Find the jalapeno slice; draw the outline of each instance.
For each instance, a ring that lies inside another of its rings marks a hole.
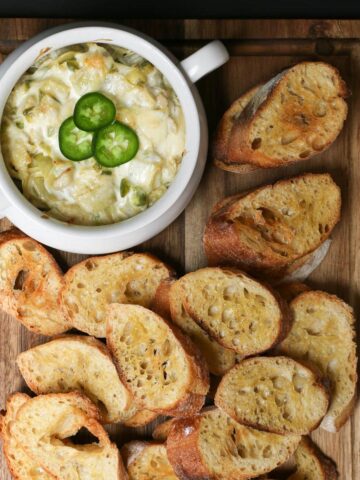
[[[139,146],[139,141],[135,132],[128,126],[116,121],[112,124],[97,131],[94,136],[93,143],[93,148],[94,156],[100,165],[111,168],[118,166],[131,160],[137,153]]]
[[[74,122],[73,117],[70,117],[64,121],[60,127],[59,132],[59,146],[62,153],[65,157],[73,161],[79,161],[87,159],[93,156],[92,142],[94,134],[78,129]]]
[[[94,131],[110,124],[114,121],[116,113],[116,108],[114,104],[110,99],[98,92],[93,92],[83,95],[77,102],[74,111],[74,121],[77,127],[85,131]]]

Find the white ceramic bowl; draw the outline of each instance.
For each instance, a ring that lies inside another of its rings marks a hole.
[[[71,252],[98,254],[130,248],[152,237],[168,226],[183,210],[191,199],[200,181],[206,161],[208,138],[207,123],[203,106],[194,82],[227,61],[229,57],[225,48],[221,42],[213,41],[181,62],[157,42],[141,33],[120,25],[83,22],[54,28],[40,34],[23,44],[10,55],[0,67],[0,119],[10,92],[23,73],[32,65],[39,54],[74,44],[89,42],[109,43],[130,49],[147,59],[161,71],[171,84],[179,99],[184,113],[186,126],[186,151],[177,175],[167,191],[155,204],[143,212],[122,222],[104,226],[82,226],[72,225],[50,218],[44,218],[43,213],[31,204],[16,187],[7,170],[0,151],[0,218],[5,217],[27,234],[49,246]]]

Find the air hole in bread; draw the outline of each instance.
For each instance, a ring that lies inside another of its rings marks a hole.
[[[138,289],[138,286],[137,281],[131,281],[126,284],[125,292],[124,292],[126,297],[137,297],[141,296],[141,294]]]
[[[220,310],[218,306],[214,305],[211,305],[208,310],[208,314],[211,316],[218,314]]]
[[[234,310],[230,308],[225,308],[225,309],[222,316],[224,321],[230,321],[234,319],[235,317]],[[235,323],[234,327],[234,329],[236,325]]]
[[[305,114],[301,113],[293,115],[294,123],[299,125],[301,126],[308,125],[310,124],[309,120],[306,116]]]
[[[312,111],[313,115],[320,118],[326,116],[327,112],[326,102],[320,101],[315,104]]]
[[[85,287],[86,286],[82,283],[78,283],[77,286],[77,288],[81,289]]]
[[[288,145],[296,140],[298,137],[299,136],[297,132],[286,132],[281,138],[281,144],[284,145]]]
[[[97,288],[96,291],[97,293],[101,293],[102,291],[102,289],[101,288]]]
[[[304,150],[306,151],[301,152],[299,155],[300,158],[306,158],[312,153],[308,150]]]
[[[232,320],[230,321],[228,326],[230,330],[235,330],[237,326],[237,322],[234,320]],[[235,334],[237,334],[240,332],[235,332]]]
[[[237,446],[237,450],[238,454],[241,458],[247,458],[247,451],[245,446],[240,444],[240,445]]]
[[[275,395],[275,402],[278,407],[280,407],[284,405],[288,402],[288,398],[286,394],[283,394],[279,393]]]
[[[97,264],[93,261],[90,260],[86,261],[85,266],[88,271],[91,271],[97,268]]]
[[[301,393],[305,385],[306,381],[306,380],[303,376],[295,374],[293,377],[292,381],[294,386],[295,391],[296,391],[299,393]]]
[[[67,438],[67,441],[70,441],[72,445],[77,446],[75,445],[80,445],[95,444],[93,443],[99,444],[99,439],[90,432],[86,427],[82,427],[75,435]],[[55,435],[54,441],[55,439],[59,441]]]
[[[285,378],[281,376],[277,377],[272,378],[272,380],[273,386],[277,389],[281,389],[286,387],[287,382]]]
[[[293,417],[292,414],[292,412],[288,409],[285,408],[285,409],[282,415],[285,420],[287,420],[291,421]]]
[[[72,304],[68,305],[68,308],[70,311],[71,312],[79,313],[79,308],[77,304],[75,303],[70,303]]]
[[[314,336],[318,336],[322,333],[320,325],[314,324],[313,326],[305,329],[305,331],[309,334],[307,335]]]
[[[271,446],[269,445],[265,447],[263,451],[263,457],[266,458],[270,458],[272,453]]]
[[[25,250],[30,251],[35,251],[36,247],[36,246],[32,241],[28,240],[22,243],[22,246]]]
[[[23,290],[25,281],[27,276],[29,272],[26,270],[20,270],[17,275],[15,279],[13,289],[15,290],[19,290],[19,291]]]
[[[324,141],[319,137],[317,137],[312,141],[311,146],[315,151],[320,151],[324,149],[325,145]]]
[[[211,295],[209,286],[207,286],[203,288],[202,293],[205,299],[206,299],[210,298],[210,294]],[[185,310],[183,310],[184,312],[185,314]]]
[[[229,286],[224,289],[223,296],[224,300],[231,300],[235,294],[236,292],[236,287],[234,286]]]
[[[261,145],[262,141],[263,140],[259,137],[257,137],[252,141],[251,146],[251,148],[254,150],[259,149]]]

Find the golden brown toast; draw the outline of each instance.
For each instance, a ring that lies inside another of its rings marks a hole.
[[[319,174],[307,173],[299,176],[279,181],[272,185],[266,185],[242,196],[231,197],[228,202],[224,201],[216,211],[211,214],[206,226],[203,241],[206,254],[210,265],[230,265],[270,278],[280,278],[302,266],[307,256],[316,250],[330,235],[340,218],[341,200],[341,191],[329,174]]]
[[[1,269],[0,288],[0,305],[3,310],[17,319],[29,330],[42,335],[50,336],[62,333],[71,328],[71,324],[62,313],[59,304],[59,294],[63,284],[63,274],[53,257],[42,245],[15,228],[0,234],[0,265]]]
[[[280,73],[258,89],[234,122],[229,139],[226,160],[227,164],[234,165],[246,163],[263,168],[275,167],[307,159],[327,149],[335,140],[341,131],[347,115],[347,105],[344,99],[348,94],[346,85],[336,68],[323,62],[314,62],[304,61]]]

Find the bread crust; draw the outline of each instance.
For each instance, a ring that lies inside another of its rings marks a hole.
[[[230,136],[234,123],[251,99],[259,89],[261,85],[252,88],[245,93],[231,104],[228,110],[224,114],[219,123],[216,130],[212,144],[211,153],[214,163],[218,167],[224,170],[235,173],[247,173],[257,169],[257,167],[253,165],[245,163],[231,164],[227,161]]]
[[[222,265],[229,266],[234,266],[260,276],[265,276],[270,279],[279,279],[303,265],[300,259],[315,251],[330,235],[333,229],[340,219],[341,199],[341,192],[329,174],[321,174],[305,173],[295,177],[280,180],[273,184],[263,186],[255,189],[245,195],[241,194],[226,198],[217,204],[217,208],[210,216],[205,227],[203,238],[204,249],[210,266]],[[321,241],[303,254],[294,252],[286,257],[281,256],[272,250],[268,244],[264,241],[264,247],[261,251],[257,251],[240,240],[237,231],[237,227],[232,217],[236,208],[237,202],[249,195],[254,198],[267,189],[280,188],[292,182],[317,178],[327,180],[338,192],[338,199],[336,205],[336,210],[333,214],[332,221],[333,225],[321,235]]]
[[[13,255],[13,263],[6,268],[9,277],[2,280],[0,288],[0,304],[4,311],[17,319],[28,329],[38,334],[49,336],[60,334],[71,328],[71,324],[61,313],[59,298],[54,290],[54,282],[59,291],[63,284],[63,275],[60,268],[50,253],[40,244],[16,228],[0,233],[0,252],[10,244],[14,246],[20,254],[16,259]],[[20,289],[15,288],[16,279],[22,272],[26,274]],[[36,261],[30,257],[35,250],[41,255],[41,260]],[[46,275],[38,270],[46,262],[48,269]],[[47,313],[46,318],[42,318],[34,313],[37,308],[40,313]],[[37,306],[36,300],[41,298],[42,302],[41,307]],[[27,311],[30,307],[32,311],[31,315]]]
[[[201,454],[198,449],[199,428],[201,420],[201,415],[197,415],[193,417],[180,419],[175,422],[169,433],[166,443],[168,458],[176,474],[180,480],[207,480],[213,478],[208,470],[203,463],[201,458]]]
[[[292,157],[274,158],[269,156],[257,149],[252,148],[250,138],[250,131],[254,122],[272,103],[275,96],[283,87],[287,81],[288,77],[292,75],[295,70],[301,70],[309,65],[313,66],[326,67],[332,70],[334,76],[339,84],[339,89],[338,96],[343,99],[349,94],[345,83],[342,79],[338,70],[334,67],[324,62],[312,62],[304,61],[280,73],[274,77],[267,83],[260,88],[249,102],[238,119],[234,124],[230,136],[228,150],[227,162],[231,164],[246,163],[252,164],[262,168],[270,168],[300,161],[304,158],[293,159]],[[334,141],[342,129],[342,123],[325,144],[321,145],[320,151],[315,150],[305,157],[307,159],[327,149]],[[323,117],[317,118],[314,115],[311,119],[312,125],[324,123]],[[300,135],[305,135],[308,124],[304,123],[303,130],[297,125]],[[286,115],[290,117],[299,113],[295,109],[290,111],[286,111]],[[344,100],[344,117],[341,119],[344,121],[347,114],[347,106]],[[285,129],[286,124],[285,120],[282,120]]]
[[[152,310],[163,318],[171,321],[171,316],[170,301],[169,296],[171,285],[175,282],[175,278],[170,278],[162,282],[161,282],[156,291],[153,303],[152,302],[151,310]]]

